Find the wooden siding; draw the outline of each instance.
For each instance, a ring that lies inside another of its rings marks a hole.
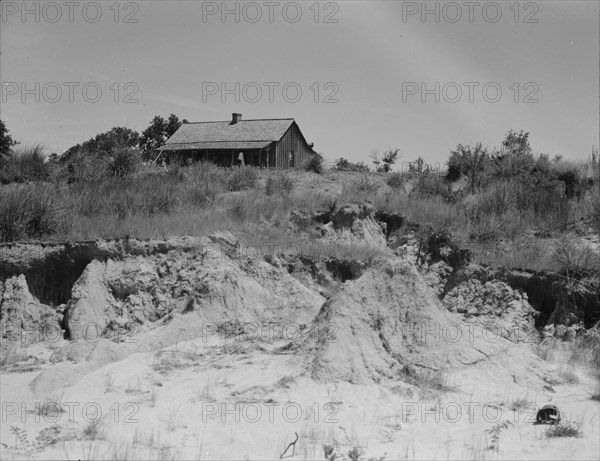
[[[279,168],[289,168],[293,166],[300,166],[304,164],[304,162],[310,158],[312,151],[305,142],[296,123],[293,123],[283,136],[281,140],[277,143],[275,151],[275,166]],[[293,152],[293,165],[290,165],[290,152]]]

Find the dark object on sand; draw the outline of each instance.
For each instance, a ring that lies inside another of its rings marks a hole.
[[[556,406],[552,405],[546,405],[537,412],[536,421],[534,424],[558,424],[561,418],[560,416],[560,412]]]

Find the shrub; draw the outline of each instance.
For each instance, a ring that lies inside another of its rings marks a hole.
[[[499,182],[492,185],[476,197],[474,205],[471,209],[471,217],[476,220],[484,216],[501,215],[511,210],[516,208],[517,196],[517,191],[514,183],[506,182]]]
[[[250,198],[246,196],[236,195],[229,200],[229,206],[227,207],[227,211],[233,220],[242,221],[247,220],[250,213],[250,207],[253,206],[253,202]]]
[[[454,195],[452,194],[444,177],[438,174],[425,171],[417,176],[417,181],[414,189],[412,192],[413,195],[417,195],[421,197],[439,196],[446,201],[454,201]]]
[[[258,179],[258,175],[255,169],[251,167],[241,167],[233,171],[226,180],[227,187],[229,191],[240,191],[250,189],[254,187]]]
[[[566,225],[571,214],[571,210],[568,199],[557,184],[552,184],[545,186],[539,186],[513,178],[511,179],[495,181],[482,192],[472,198],[471,203],[467,207],[469,211],[469,217],[476,223],[494,217],[502,219],[504,228],[509,214],[513,224],[516,216],[520,222],[523,218],[528,218],[528,224],[537,224],[547,229],[556,229]]]
[[[193,183],[187,190],[187,200],[188,204],[194,207],[200,207],[205,205],[209,203],[214,197],[210,188],[210,184]]]
[[[552,438],[555,437],[583,437],[584,433],[580,430],[581,428],[581,423],[577,423],[572,421],[564,421],[548,428],[545,433],[546,437]]]
[[[68,160],[64,164],[62,176],[67,177],[67,183],[86,183],[103,179],[106,175],[107,171],[106,164],[103,154],[91,152],[78,151],[72,154]]]
[[[530,174],[534,168],[536,163],[533,157],[529,141],[529,133],[523,132],[522,130],[518,133],[510,129],[502,143],[502,148],[494,152],[491,158],[493,166],[493,173],[495,177],[512,178],[526,176]]]
[[[280,174],[270,174],[267,178],[265,185],[265,194],[268,196],[274,195],[277,192],[285,194],[289,194],[293,190],[294,184],[293,180],[285,172]]]
[[[451,153],[448,162],[448,173],[446,178],[451,181],[457,180],[463,175],[467,177],[469,182],[469,189],[472,194],[483,185],[484,180],[488,174],[489,168],[489,155],[487,151],[480,142],[473,146],[464,146],[460,143]]]
[[[359,192],[365,192],[368,194],[373,194],[382,186],[378,182],[372,181],[369,178],[368,174],[363,174],[358,181],[352,180],[352,189],[353,189]],[[346,186],[346,184],[343,185]]]
[[[146,178],[142,181],[131,181],[129,184],[129,190],[132,196],[132,205],[130,208],[132,214],[140,213],[146,215],[153,215],[163,213],[168,213],[176,210],[181,205],[181,195],[176,184],[169,181],[165,178],[160,176],[152,178]]]
[[[309,172],[311,171],[318,174],[323,174],[323,158],[320,154],[316,153],[310,157],[304,165],[304,169]]]
[[[387,185],[393,188],[398,189],[402,187],[404,183],[402,177],[400,173],[391,173],[393,174],[389,175],[386,181]]]
[[[354,163],[347,160],[348,159],[340,158],[334,162],[337,170],[340,171],[364,172],[369,172],[370,170],[368,166],[364,162],[360,162]]]
[[[593,278],[600,278],[600,256],[587,248],[577,245],[566,237],[560,241],[558,246],[553,255],[553,260],[555,264],[555,270],[559,273],[568,277],[572,276],[578,278],[588,277]]]
[[[581,176],[580,166],[572,162],[564,161],[554,163],[553,168],[554,178],[564,183],[564,192],[568,198],[572,198],[576,196],[580,196],[585,187],[584,183]]]
[[[597,199],[593,202],[592,216],[591,217],[592,225],[595,231],[599,234],[600,234],[600,196],[595,198]]]
[[[137,171],[141,160],[139,153],[135,150],[131,149],[117,149],[109,159],[107,167],[108,174],[113,177],[122,178],[129,176]]]
[[[167,175],[171,178],[176,181],[184,181],[186,178],[186,167],[182,166],[181,164],[175,163],[171,165],[170,165],[168,169],[167,170]]]

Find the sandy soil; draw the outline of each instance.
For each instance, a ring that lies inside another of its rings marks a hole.
[[[484,363],[448,374],[441,386],[415,386],[398,382],[397,386],[318,383],[301,376],[301,364],[296,356],[248,348],[242,354],[234,340],[224,348],[221,338],[203,342],[199,340],[184,342],[160,352],[135,354],[89,373],[76,384],[43,396],[33,394],[29,384],[40,371],[2,375],[2,459],[9,459],[216,459],[278,459],[298,433],[293,457],[291,447],[285,459],[325,459],[322,444],[332,445],[340,457],[356,446],[364,453],[362,459],[595,459],[600,455],[600,403],[589,399],[596,383],[581,369],[575,369],[569,383],[555,384],[540,392],[532,390],[527,383],[510,385],[494,376],[494,364]],[[537,409],[548,403],[557,404],[564,418],[581,423],[581,438],[549,438],[545,437],[546,426],[532,424]],[[46,415],[35,414],[35,405],[48,399],[61,402],[64,413],[49,407]],[[540,361],[535,372],[552,373],[565,365]],[[17,440],[12,427],[18,427],[26,432],[30,445]],[[43,444],[33,442],[39,433],[46,434]],[[517,411],[510,408],[520,398],[522,403]],[[493,435],[494,426],[499,428],[497,441]],[[223,354],[226,348],[238,352]]]

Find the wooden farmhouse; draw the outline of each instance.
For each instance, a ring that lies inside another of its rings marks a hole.
[[[308,143],[293,118],[243,120],[241,114],[233,112],[231,121],[223,121],[184,123],[160,149],[168,162],[178,162],[189,163],[202,160],[210,161],[222,166],[249,165],[264,167],[289,168],[302,165],[314,154],[313,145]]]

